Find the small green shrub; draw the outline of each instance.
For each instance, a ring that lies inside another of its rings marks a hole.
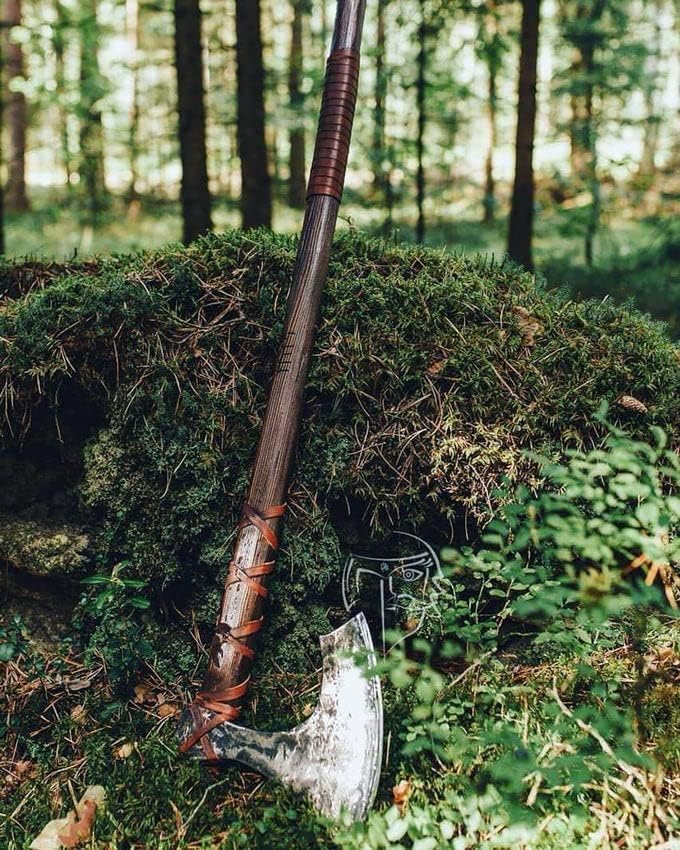
[[[671,644],[678,633],[675,607],[676,580],[668,565],[678,561],[680,462],[665,446],[665,435],[658,430],[651,445],[614,431],[606,447],[585,453],[572,451],[564,464],[543,463],[545,486],[537,495],[522,487],[487,528],[483,550],[449,551],[449,578],[436,592],[439,611],[430,631],[434,639],[414,641],[410,654],[401,644],[377,667],[397,689],[405,689],[416,697],[402,723],[400,773],[411,778],[413,803],[402,812],[397,805],[372,815],[367,823],[344,832],[338,842],[343,848],[515,847],[519,841],[526,847],[591,846],[588,838],[605,822],[608,838],[632,847],[648,846],[657,830],[675,829],[680,813],[678,785],[666,811],[645,820],[641,801],[657,806],[653,778],[661,769],[653,754],[672,767],[678,751],[677,704],[677,665],[648,667],[655,633]],[[512,659],[545,652],[550,649],[543,680],[526,679]],[[618,645],[628,646],[627,664],[618,670],[600,659]],[[635,815],[626,828],[616,814],[618,809]],[[608,787],[620,789],[616,804],[608,800]],[[457,675],[445,675],[455,660],[462,662]],[[422,780],[433,769],[437,777],[433,785]],[[650,751],[650,730],[660,744]]]
[[[14,615],[10,623],[4,627],[0,627],[0,663],[11,661],[14,657],[26,652],[28,647],[26,631],[21,618],[19,615]]]

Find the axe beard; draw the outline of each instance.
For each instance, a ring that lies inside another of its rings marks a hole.
[[[207,733],[217,760],[237,762],[307,794],[320,812],[334,818],[346,811],[355,820],[364,818],[373,803],[379,782],[382,758],[383,714],[380,679],[357,663],[357,656],[364,657],[369,670],[376,664],[373,643],[365,617],[360,613],[335,631],[320,637],[323,660],[323,674],[318,707],[305,722],[289,731],[265,733],[224,722]],[[188,709],[183,715],[179,730],[180,740],[186,739],[195,727],[195,717]],[[203,751],[197,744],[188,752],[193,758],[205,758]],[[203,720],[211,719],[207,711]]]

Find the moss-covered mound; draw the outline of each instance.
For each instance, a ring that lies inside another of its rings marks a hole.
[[[292,274],[296,242],[283,236],[234,233],[162,252],[61,268],[33,263],[3,268],[0,293],[0,394],[3,452],[0,461],[0,556],[25,570],[109,574],[114,564],[129,560],[128,573],[149,580],[147,591],[171,609],[191,601],[207,624],[212,621],[237,512],[243,499]],[[489,513],[502,480],[530,482],[535,472],[524,451],[556,455],[567,446],[588,446],[603,435],[592,414],[605,399],[631,432],[662,424],[676,444],[680,435],[680,358],[662,328],[634,310],[597,303],[576,304],[546,292],[531,276],[511,267],[414,248],[402,249],[350,233],[336,243],[308,392],[301,447],[273,607],[278,623],[267,632],[282,652],[323,629],[347,545],[362,545],[393,527],[425,531],[434,546],[443,543]],[[311,604],[303,623],[295,611],[304,598]]]

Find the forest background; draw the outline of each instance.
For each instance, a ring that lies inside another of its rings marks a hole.
[[[282,232],[298,231],[334,6],[332,2],[249,2],[104,0],[6,0],[3,11],[5,246],[8,256],[70,257],[151,248],[213,228],[269,225]],[[597,297],[635,298],[644,309],[680,328],[679,235],[673,224],[680,194],[676,173],[680,150],[680,14],[677,0],[543,0],[524,4],[527,15],[540,16],[534,156],[536,183],[533,259],[550,284]],[[343,211],[344,224],[401,241],[422,241],[456,251],[504,254],[515,161],[522,4],[497,0],[376,0],[368,8],[360,97]]]

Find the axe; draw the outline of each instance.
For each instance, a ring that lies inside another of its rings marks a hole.
[[[359,615],[337,630],[320,638],[324,664],[319,704],[307,721],[289,731],[269,734],[235,725],[250,682],[250,672],[255,654],[253,643],[262,626],[267,579],[274,569],[293,458],[297,442],[305,386],[346,169],[359,75],[359,52],[366,0],[338,0],[331,52],[328,59],[315,151],[308,183],[306,207],[282,339],[253,468],[249,490],[238,527],[202,689],[183,714],[180,724],[180,750],[212,763],[234,760],[307,793],[320,811],[334,817],[344,809],[357,819],[363,818],[373,802],[379,778],[382,753],[382,702],[379,678],[367,678],[352,658],[358,650],[373,659],[373,645],[364,615]]]

